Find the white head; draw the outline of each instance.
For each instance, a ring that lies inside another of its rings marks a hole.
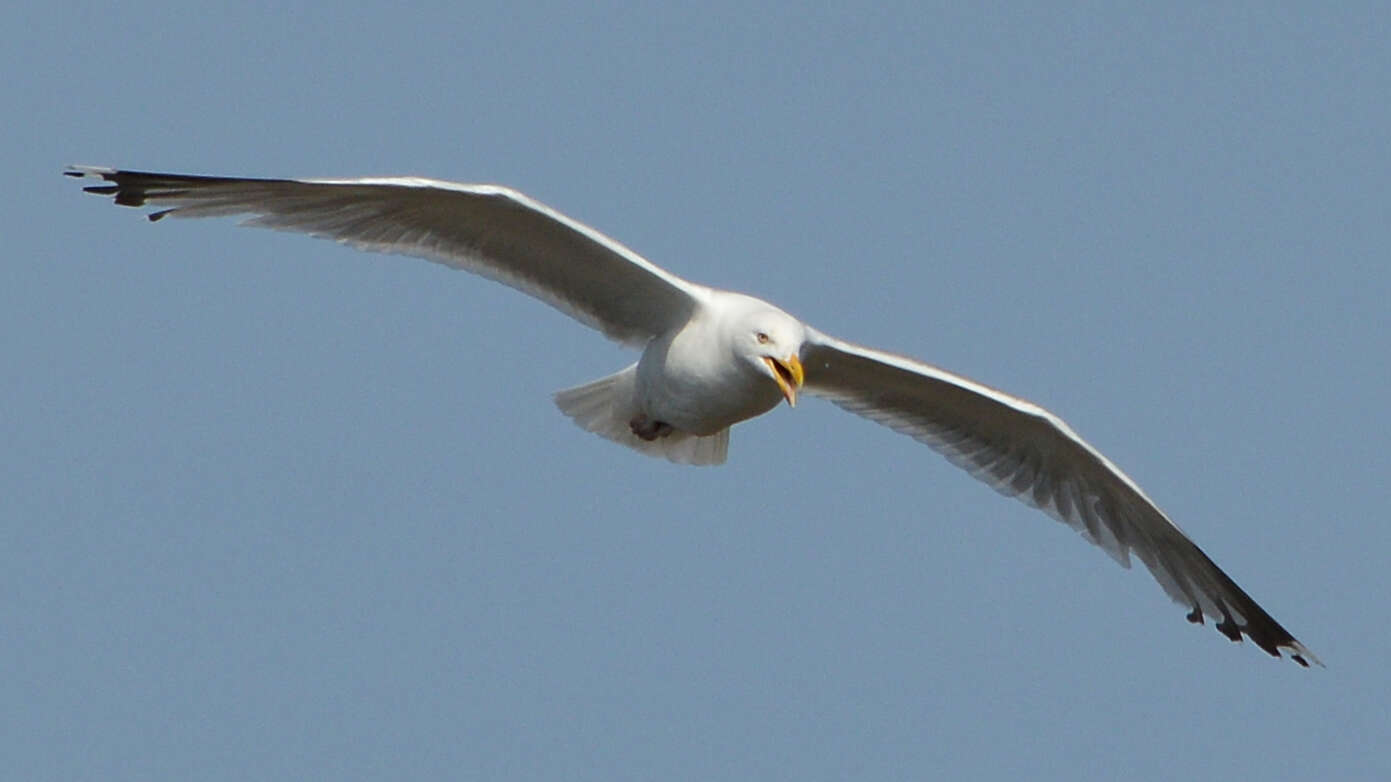
[[[748,302],[729,322],[735,353],[755,366],[758,371],[766,375],[776,384],[789,405],[795,406],[797,392],[804,382],[804,372],[799,355],[806,336],[806,328],[801,322],[784,312],[760,300],[745,297]]]

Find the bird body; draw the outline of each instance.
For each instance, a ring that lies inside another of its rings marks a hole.
[[[765,356],[784,361],[797,356],[802,343],[800,322],[757,298],[723,291],[710,291],[707,304],[697,306],[691,318],[681,328],[656,336],[645,348],[637,366],[638,396],[644,413],[679,430],[707,437],[772,409],[785,397],[776,381],[768,383],[770,369],[761,359]],[[759,343],[760,333],[767,339]]]
[[[1199,549],[1126,474],[1053,414],[1035,404],[919,361],[830,337],[761,299],[692,283],[659,268],[615,240],[512,189],[408,177],[326,180],[262,179],[165,174],[75,166],[66,175],[101,181],[84,189],[126,206],[160,206],[149,218],[249,215],[248,224],[315,235],[369,250],[413,255],[488,277],[543,300],[619,342],[642,350],[637,362],[613,374],[554,395],[559,409],[586,430],[651,456],[689,464],[719,464],[726,460],[731,426],[767,412],[805,391],[928,445],[1002,494],[1018,498],[1069,525],[1127,567],[1133,554],[1195,624],[1207,618],[1232,641],[1247,637],[1272,656],[1287,655],[1302,666],[1318,660]]]
[[[557,406],[584,428],[638,451],[684,464],[711,465],[725,462],[731,426],[767,412],[785,399],[792,405],[805,379],[799,355],[807,331],[798,320],[760,299],[732,292],[704,288],[684,321],[650,339],[637,363],[611,376],[555,394]]]

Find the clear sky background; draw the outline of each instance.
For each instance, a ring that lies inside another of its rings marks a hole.
[[[1053,4],[869,4],[845,10],[805,4],[140,3],[29,3],[6,12],[0,95],[7,165],[0,272],[0,756],[11,780],[540,779],[1386,779],[1391,773],[1388,469],[1391,269],[1391,36],[1382,4]],[[545,306],[501,286],[438,266],[215,221],[146,223],[59,176],[69,162],[212,174],[343,176],[402,173],[512,185],[594,226],[688,279],[762,295],[831,334],[920,357],[1049,406],[1130,473],[1233,577],[1329,665],[1309,671],[1189,624],[1143,569],[1128,573],[1063,526],[976,483],[925,447],[815,400],[736,427],[726,467],[694,470],[648,459],[580,431],[553,408],[549,393],[614,371],[634,357]]]

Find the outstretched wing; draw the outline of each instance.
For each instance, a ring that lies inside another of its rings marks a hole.
[[[1190,610],[1187,619],[1198,624],[1209,616],[1224,635],[1237,642],[1244,634],[1274,657],[1284,650],[1301,665],[1319,661],[1230,578],[1159,509],[1126,474],[1078,436],[1066,423],[1041,407],[915,360],[858,346],[812,331],[802,353],[807,391],[925,443],[1004,495],[1015,497],[1072,526],[1128,568],[1131,553],[1142,560],[1168,595]]]
[[[85,192],[113,196],[116,205],[165,207],[148,218],[250,215],[249,225],[307,233],[368,250],[417,256],[493,279],[538,298],[620,342],[637,345],[684,323],[708,290],[662,270],[618,242],[514,190],[499,186],[464,184],[410,177],[321,180],[231,178],[154,173],[74,166],[65,172],[69,176],[103,180],[106,184],[87,186]]]

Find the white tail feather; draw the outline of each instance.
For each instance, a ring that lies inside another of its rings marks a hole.
[[[641,411],[636,401],[635,389],[636,363],[614,374],[584,385],[560,391],[554,395],[555,404],[581,428],[653,457],[664,458],[678,464],[707,465],[723,464],[727,456],[729,428],[712,435],[701,437],[677,430],[651,441],[642,440],[632,433],[630,423]]]

